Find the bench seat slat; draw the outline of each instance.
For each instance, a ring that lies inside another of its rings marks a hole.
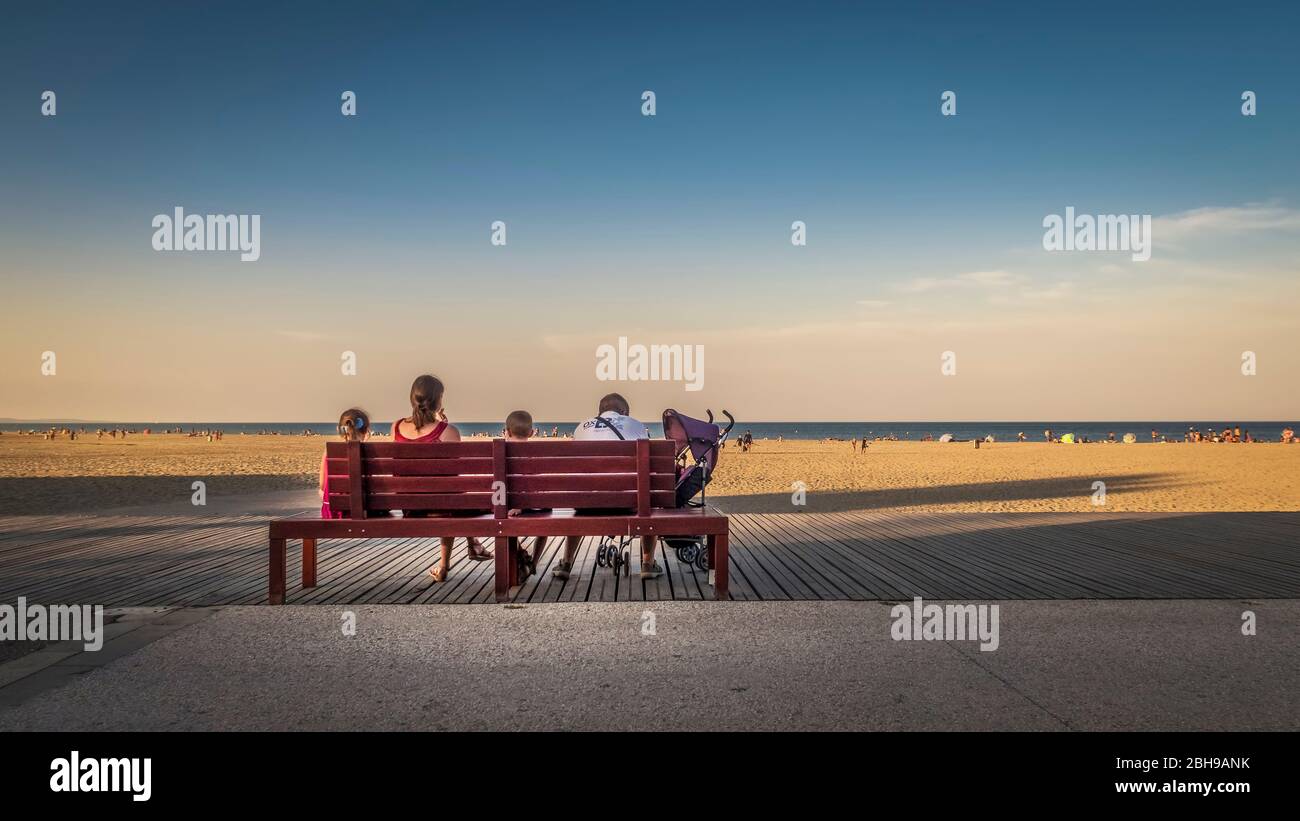
[[[563,474],[521,475],[507,476],[507,486],[510,491],[527,492],[554,492],[615,491],[635,491],[637,484],[636,474]],[[675,477],[669,474],[651,474],[650,479],[651,490],[673,490],[675,486]]]
[[[492,508],[490,491],[482,493],[366,493],[366,509],[371,510],[481,510],[488,511]],[[331,494],[331,508],[336,495]],[[350,502],[340,501],[345,508]],[[347,498],[340,495],[341,500]]]
[[[414,458],[425,459],[448,458],[490,458],[492,446],[490,440],[484,441],[471,441],[427,443],[393,442],[367,442],[362,445],[363,456],[368,459],[379,458]]]
[[[601,509],[605,508],[634,510],[636,503],[636,490],[621,491],[527,492],[507,494],[507,506],[518,509]],[[491,506],[491,493],[422,494],[416,493],[369,493],[365,504],[368,510],[489,510]],[[674,493],[670,491],[652,491],[651,503],[654,508],[671,508],[674,503]],[[332,510],[350,511],[350,496],[344,493],[332,493],[329,498]]]
[[[334,520],[297,518],[274,520],[270,523],[271,538],[300,538],[304,536],[323,538],[373,538],[423,536],[448,534],[484,536],[503,532],[508,535],[608,535],[628,530],[629,519],[643,521],[656,532],[668,535],[697,535],[727,531],[727,516],[705,508],[684,510],[655,510],[649,517],[607,516],[584,516],[561,510],[550,513],[527,513],[499,521],[490,515],[410,519],[399,517],[358,520],[338,519]]]
[[[636,456],[556,456],[520,458],[507,456],[507,472],[512,475],[560,474],[569,473],[624,473],[635,474],[637,470]],[[670,456],[650,459],[650,472],[669,474],[674,472],[674,460]]]
[[[444,476],[453,475],[492,475],[492,458],[469,457],[457,459],[403,459],[381,458],[366,459],[363,463],[366,475],[413,475],[417,476],[430,475]],[[347,475],[347,460],[328,458],[327,463],[327,476]]]
[[[551,508],[596,509],[608,508],[627,509],[630,515],[635,514],[637,495],[635,490],[623,491],[542,492],[507,492],[507,503],[510,508],[523,509]],[[652,507],[669,508],[674,505],[674,493],[670,491],[655,491],[651,493]]]
[[[367,479],[366,486],[370,493],[447,493],[470,492],[491,492],[492,476],[372,476]],[[348,476],[328,476],[328,482],[330,493],[342,494],[349,492]]]
[[[531,440],[524,442],[507,441],[506,446],[507,458],[526,458],[556,456],[611,456],[624,455],[634,457],[636,453],[636,440],[619,441],[615,440],[589,441],[557,440]],[[656,458],[673,458],[676,453],[675,443],[668,440],[651,440],[651,457]]]

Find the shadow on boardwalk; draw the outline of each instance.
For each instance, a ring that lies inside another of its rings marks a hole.
[[[1300,513],[878,513],[859,511],[731,515],[732,598],[743,600],[897,600],[920,596],[945,599],[1300,598]],[[265,603],[267,579],[266,514],[180,515],[30,516],[0,518],[0,603],[25,595],[30,601],[98,603],[110,606],[169,606]],[[439,551],[436,538],[321,541],[319,587],[301,589],[296,544],[290,547],[290,604],[492,603],[493,562],[466,562],[463,541],[457,544],[450,581],[435,585],[424,573]],[[668,575],[652,582],[618,576],[594,564],[596,539],[583,541],[571,581],[557,582],[548,571],[561,542],[553,539],[540,563],[542,570],[513,592],[515,602],[699,600],[711,594],[706,573],[678,561],[672,550],[661,556]]]

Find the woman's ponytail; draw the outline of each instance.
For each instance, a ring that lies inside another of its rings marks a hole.
[[[442,382],[434,376],[425,374],[416,378],[412,385],[410,396],[412,412],[410,420],[413,426],[418,430],[435,423],[442,405],[444,386]]]

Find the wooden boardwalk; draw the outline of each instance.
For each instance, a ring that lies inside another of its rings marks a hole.
[[[1300,598],[1300,513],[1100,514],[885,514],[851,512],[732,515],[732,598],[739,600],[900,600],[916,596],[944,600],[1140,598]],[[267,602],[266,515],[200,516],[103,515],[0,517],[0,602],[71,602],[112,606],[163,606],[255,604]],[[320,542],[320,585],[310,591],[299,588],[298,544],[290,544],[289,604],[486,603],[493,601],[493,562],[466,562],[463,539],[457,544],[450,581],[435,585],[424,572],[438,556],[436,538]],[[515,592],[515,602],[696,600],[710,597],[705,575],[667,555],[667,575],[652,583],[617,576],[594,565],[595,539],[584,540],[573,579],[561,584],[549,574],[561,540],[552,538],[537,574]]]

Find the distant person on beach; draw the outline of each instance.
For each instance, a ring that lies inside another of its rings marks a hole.
[[[616,392],[603,396],[599,403],[597,416],[582,422],[575,429],[573,438],[577,441],[650,439],[649,432],[645,425],[630,416],[630,408],[626,399]],[[654,560],[657,540],[655,536],[642,536],[641,541],[641,579],[651,579],[663,575],[663,570]],[[561,581],[569,579],[581,538],[577,536],[568,536],[565,541],[564,556],[553,571],[553,576]],[[599,510],[579,512],[598,514]]]
[[[1281,442],[1285,444],[1292,444],[1295,440],[1295,431],[1289,427],[1283,430],[1281,434]]]
[[[533,417],[527,411],[515,410],[506,417],[504,429],[506,440],[519,442],[528,440],[537,433],[534,427]],[[508,547],[519,559],[524,579],[532,575],[547,543],[547,536],[535,537],[532,554],[520,548],[519,537],[508,537]],[[514,509],[509,511],[509,516],[517,516],[526,511]]]
[[[411,415],[394,423],[392,427],[393,442],[420,444],[461,441],[461,435],[458,429],[449,423],[443,404],[444,384],[434,376],[426,374],[418,377],[413,382],[410,393]],[[440,564],[428,570],[430,575],[437,583],[447,579],[454,537],[442,537]],[[486,561],[493,558],[493,553],[484,550],[477,537],[469,537],[467,555],[471,561]],[[402,511],[405,518],[428,515],[418,511]]]
[[[338,422],[337,428],[339,435],[345,442],[356,441],[364,441],[370,434],[371,424],[369,416],[363,409],[352,408],[343,412]],[[342,518],[342,511],[335,512],[331,510],[329,502],[327,459],[326,454],[322,453],[319,475],[319,486],[321,501],[321,518],[326,519]]]

